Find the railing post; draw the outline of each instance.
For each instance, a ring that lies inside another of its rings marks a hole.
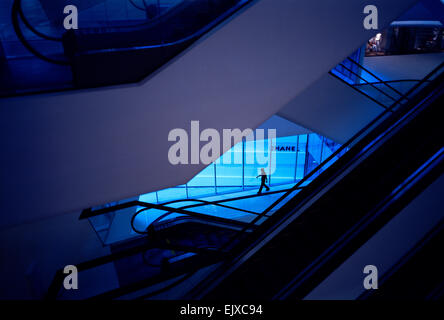
[[[298,157],[299,145],[299,134],[297,137],[296,148],[295,163],[294,178],[294,182],[296,182],[297,174]]]
[[[307,134],[307,138],[305,151],[305,155],[304,172],[304,177],[310,172],[307,172],[308,168],[309,151],[309,138],[310,134]]]

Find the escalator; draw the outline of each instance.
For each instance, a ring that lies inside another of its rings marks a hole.
[[[198,269],[210,266],[220,262],[225,258],[225,254],[218,249],[236,232],[237,225],[230,226],[226,224],[222,225],[215,224],[211,225],[194,220],[184,224],[180,223],[153,232],[148,236],[123,243],[110,246],[110,254],[99,258],[77,264],[79,276],[84,282],[88,282],[88,287],[84,286],[75,292],[63,291],[63,281],[65,277],[63,270],[59,270],[55,275],[46,295],[46,299],[61,299],[65,300],[80,299],[112,299],[121,298],[127,295],[157,285],[163,290],[154,290],[157,294],[168,289],[169,285],[164,283],[172,280],[177,285],[175,278],[179,278],[180,282],[184,281]],[[102,276],[94,276],[98,272]]]
[[[213,266],[226,259],[228,253],[223,249],[241,230],[245,230],[248,235],[255,227],[245,222],[232,219],[206,215],[188,210],[209,205],[237,211],[241,213],[259,215],[251,211],[230,206],[226,202],[269,196],[270,192],[261,196],[255,195],[235,197],[211,202],[200,200],[177,200],[162,204],[152,204],[139,201],[131,201],[95,210],[87,209],[82,212],[80,219],[89,219],[111,213],[122,214],[123,210],[130,208],[140,208],[132,215],[131,226],[135,236],[130,240],[109,245],[111,251],[109,255],[76,264],[80,277],[91,284],[84,290],[79,290],[74,294],[63,290],[63,280],[65,276],[63,270],[59,270],[55,275],[46,295],[46,299],[109,299],[126,298],[130,295],[145,299],[156,295],[175,287],[189,278],[203,268]],[[134,223],[137,216],[142,214],[147,210],[161,210],[165,212],[147,226],[146,230],[138,230]],[[101,271],[106,276],[106,280],[89,274]],[[177,208],[172,205],[182,202],[193,203]],[[279,194],[289,190],[285,189],[270,193]],[[150,289],[154,286],[160,286],[160,289]]]
[[[61,36],[43,33],[31,23],[23,9],[21,0],[15,0],[12,6],[12,24],[17,37],[25,48],[37,58],[60,67],[70,66],[72,74],[72,84],[74,88],[82,88],[139,82],[185,49],[199,38],[244,6],[249,0],[183,0],[164,3],[160,2],[141,8],[133,0],[128,0],[136,8],[145,11],[147,16],[145,22],[135,22],[127,21],[126,25],[118,20],[109,21],[105,26],[83,26],[77,30],[72,29],[64,32]],[[63,45],[64,54],[48,54],[34,47],[25,35],[24,29],[45,42]],[[168,5],[166,8],[160,4]]]
[[[63,41],[66,55],[71,62],[75,86],[80,87],[93,87],[117,84],[138,82],[181,52],[216,25],[244,6],[249,1],[243,0],[184,0],[175,4],[172,8],[143,24],[137,26],[115,27],[95,29],[83,29],[65,33]]]
[[[189,210],[198,207],[226,205],[231,209],[237,209],[228,203],[243,200],[235,197],[220,201],[178,200],[162,205],[157,205],[134,201],[98,210],[86,209],[81,218],[97,216],[125,208],[138,207],[132,218],[132,229],[141,236],[133,241],[160,245],[165,249],[175,248],[168,239],[182,232],[190,234],[223,233],[223,240],[207,243],[175,242],[182,258],[173,257],[178,263],[164,263],[162,271],[155,276],[104,292],[96,296],[100,298],[135,298],[148,299],[156,296],[158,292],[152,285],[167,281],[173,282],[162,287],[165,291],[177,289],[176,285],[187,280],[206,268],[211,268],[196,278],[186,289],[176,290],[180,298],[221,300],[228,296],[234,299],[302,299],[345,260],[443,172],[443,136],[438,115],[443,101],[444,86],[443,75],[444,64],[441,64],[340,148],[335,151],[321,164],[290,189],[278,191],[282,195],[261,213],[244,212],[255,216],[245,221],[202,214]],[[134,219],[141,210],[164,210],[163,215],[147,226],[146,230],[136,230],[133,223]],[[195,202],[178,208],[171,205],[182,201]],[[252,195],[248,198],[262,197],[268,195]],[[179,213],[179,217],[171,217],[171,213]],[[337,161],[337,155],[344,153]],[[407,148],[406,143],[415,147]],[[107,264],[110,258],[104,258]]]
[[[440,108],[443,102],[444,84],[442,74],[399,108],[397,103],[386,109],[386,119],[351,148],[348,152],[297,195],[282,207],[280,215],[276,215],[257,229],[256,237],[252,234],[248,247],[239,245],[233,248],[233,258],[193,291],[190,298],[222,299],[229,293],[232,298],[239,299],[246,297],[253,299],[302,299],[417,195],[443,173],[443,136],[439,120]],[[410,182],[427,170],[412,190],[403,191]],[[403,100],[417,90],[415,85],[406,96],[401,96],[399,100]],[[423,85],[431,80],[429,76],[422,80]],[[442,64],[431,73],[442,68]]]

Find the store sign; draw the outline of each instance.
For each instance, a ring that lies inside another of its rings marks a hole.
[[[275,151],[284,152],[296,152],[296,146],[294,145],[277,145],[274,149]]]

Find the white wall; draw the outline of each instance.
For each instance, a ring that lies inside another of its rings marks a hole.
[[[362,10],[368,1],[348,0],[338,1],[260,0],[197,43],[183,54],[142,83],[136,85],[14,98],[0,100],[0,146],[2,153],[0,168],[0,226],[17,224],[145,193],[184,183],[202,169],[203,165],[171,166],[167,160],[169,131],[174,128],[189,128],[190,120],[200,120],[202,128],[255,128],[284,106],[308,86],[358,47],[376,32],[364,30]],[[380,28],[387,25],[416,1],[373,0],[371,4],[378,5]]]

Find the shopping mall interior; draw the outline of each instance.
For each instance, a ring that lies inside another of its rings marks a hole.
[[[0,128],[2,156],[0,170],[0,299],[72,300],[87,299],[203,300],[244,299],[271,300],[444,299],[444,263],[435,260],[444,243],[443,177],[444,143],[440,113],[444,96],[444,2],[440,0],[373,0],[379,12],[378,28],[368,31],[362,26],[364,1],[346,0],[339,3],[326,0],[311,3],[289,0],[3,0],[0,4]],[[173,143],[168,137],[172,129],[180,128],[189,133],[192,120],[221,133],[226,129],[263,130],[267,134],[259,139],[244,135],[223,146],[210,164],[172,164],[167,157]],[[362,286],[364,265],[378,266],[380,289],[371,291]],[[64,266],[76,265],[79,276],[78,290],[64,289]],[[65,30],[63,9],[69,4],[78,8],[78,29]],[[421,274],[421,281],[410,280],[411,273]]]

